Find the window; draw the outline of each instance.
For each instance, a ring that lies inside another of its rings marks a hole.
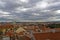
[[[51,39],[47,39],[45,40],[49,40]]]
[[[38,29],[35,30],[38,32],[42,32],[42,30]]]
[[[54,33],[55,33],[55,29],[50,30]]]

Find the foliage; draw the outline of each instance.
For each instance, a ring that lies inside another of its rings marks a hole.
[[[55,28],[60,28],[60,24],[50,24],[46,27]]]

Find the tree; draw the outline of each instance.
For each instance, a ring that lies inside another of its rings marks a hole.
[[[55,28],[60,28],[60,24],[50,24],[46,27]]]

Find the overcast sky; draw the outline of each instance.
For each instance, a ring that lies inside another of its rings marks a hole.
[[[60,21],[60,0],[0,0],[0,22],[12,21],[25,22],[40,22],[53,21]]]

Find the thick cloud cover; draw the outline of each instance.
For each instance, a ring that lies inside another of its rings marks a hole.
[[[0,20],[1,22],[10,21],[24,22],[40,22],[53,21],[60,21],[60,0],[0,0]]]

